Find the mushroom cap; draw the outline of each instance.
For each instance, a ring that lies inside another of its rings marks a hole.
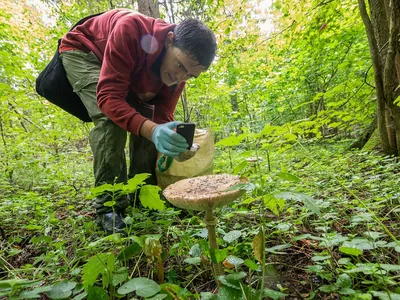
[[[168,186],[163,192],[163,194],[170,203],[180,208],[203,211],[226,205],[241,196],[245,191],[237,189],[235,190],[227,190],[235,185],[248,182],[247,178],[226,174],[218,174],[216,175],[208,175],[185,179],[179,181]]]

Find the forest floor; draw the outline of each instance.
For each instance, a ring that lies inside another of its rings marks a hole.
[[[129,233],[125,237],[118,235],[105,236],[95,225],[91,200],[86,199],[92,184],[90,152],[85,148],[66,149],[55,159],[45,162],[38,160],[27,166],[21,166],[10,176],[0,180],[0,299],[24,299],[36,296],[45,299],[87,299],[109,299],[121,298],[120,287],[130,279],[147,277],[161,285],[161,292],[153,299],[215,299],[217,291],[220,299],[400,299],[400,245],[397,239],[400,238],[400,163],[398,159],[366,151],[348,151],[345,143],[332,140],[321,144],[296,145],[278,152],[253,151],[239,148],[228,151],[219,150],[213,172],[236,174],[248,177],[252,185],[248,192],[232,205],[217,211],[220,249],[216,257],[224,266],[225,276],[220,278],[220,287],[216,285],[211,268],[206,230],[201,212],[182,211],[166,203],[166,209],[161,211],[146,209],[137,204],[127,210]],[[261,268],[260,259],[260,238],[265,239],[265,269]],[[247,160],[256,155],[262,157],[256,164]],[[137,296],[145,296],[136,285]],[[102,267],[96,269],[96,260],[102,262]]]

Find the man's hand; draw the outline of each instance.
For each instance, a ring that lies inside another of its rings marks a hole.
[[[152,136],[152,140],[155,145],[156,149],[161,153],[167,156],[172,157],[176,157],[181,153],[187,151],[188,145],[184,137],[174,131],[174,130],[180,122],[176,122],[171,122],[164,124],[159,125],[156,127]]]

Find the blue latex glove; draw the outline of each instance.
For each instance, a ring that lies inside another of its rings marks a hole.
[[[174,131],[174,130],[180,122],[173,121],[175,122],[171,122],[164,124],[158,125],[155,129],[152,138],[153,143],[154,143],[157,150],[161,153],[167,156],[172,157],[176,157],[181,153],[187,151],[188,145],[185,138],[179,134]]]

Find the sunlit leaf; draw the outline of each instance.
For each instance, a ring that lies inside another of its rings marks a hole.
[[[147,208],[159,210],[164,210],[165,208],[164,201],[160,199],[160,195],[159,193],[161,189],[157,186],[151,185],[145,185],[140,188],[140,193],[139,198],[143,206]]]
[[[145,180],[151,176],[151,174],[147,173],[139,173],[141,174],[136,174],[133,178],[129,179],[127,183],[127,188],[132,192],[133,192],[139,187],[145,183]]]
[[[268,209],[276,215],[278,216],[283,209],[285,205],[285,200],[283,199],[277,198],[272,195],[268,194],[264,196],[264,203],[267,209]]]
[[[362,255],[363,251],[357,248],[350,247],[346,247],[342,246],[343,247],[339,247],[339,251],[345,254],[356,256]]]
[[[106,267],[107,261],[110,255],[114,255],[110,253],[100,253],[90,258],[83,268],[83,277],[82,275],[83,283],[86,290],[88,286],[91,286],[96,282],[98,275],[103,273]]]

